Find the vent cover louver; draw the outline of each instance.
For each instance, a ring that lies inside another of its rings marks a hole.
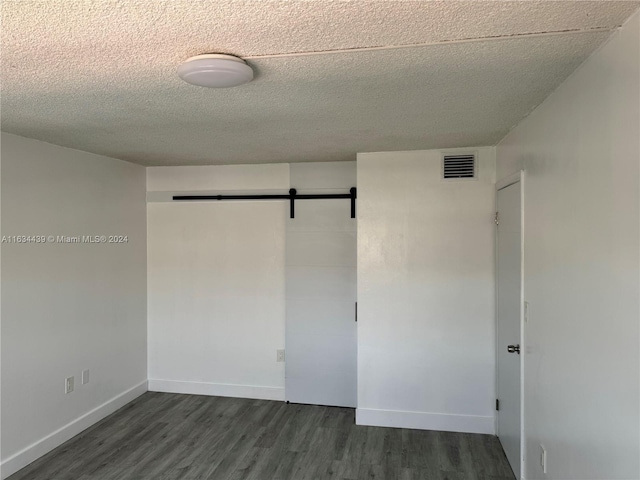
[[[475,154],[462,154],[460,155],[443,155],[443,179],[471,179],[475,178]]]

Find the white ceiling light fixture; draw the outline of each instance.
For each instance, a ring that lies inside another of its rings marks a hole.
[[[237,86],[250,82],[253,78],[253,71],[249,65],[242,59],[231,55],[221,54],[202,54],[187,59],[183,64],[178,67],[178,76],[186,82],[194,85],[212,88],[225,88]]]

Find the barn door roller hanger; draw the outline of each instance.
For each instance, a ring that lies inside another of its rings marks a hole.
[[[173,201],[201,201],[214,200],[218,201],[227,200],[289,200],[290,204],[290,218],[295,218],[295,200],[302,200],[331,199],[350,199],[351,203],[351,218],[355,218],[355,209],[357,194],[357,189],[353,186],[348,193],[340,194],[298,194],[296,189],[293,188],[289,190],[289,194],[269,194],[247,195],[179,195],[173,196]]]

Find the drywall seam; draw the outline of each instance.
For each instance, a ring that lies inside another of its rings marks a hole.
[[[504,35],[452,40],[443,40],[431,42],[416,43],[396,45],[369,47],[360,47],[341,49],[272,54],[243,56],[242,58],[246,60],[277,58],[285,58],[350,53],[357,53],[373,51],[395,50],[399,49],[416,48],[443,45],[461,44],[479,42],[514,39],[543,37],[573,34],[607,32],[614,32],[619,26],[614,27],[599,27],[588,29],[573,29],[557,31]]]
[[[531,108],[520,120],[510,127],[506,134],[495,145],[496,147],[502,143],[518,125],[531,115],[550,98],[556,95],[558,91],[562,89],[565,84],[569,83],[571,79],[581,71],[591,58],[595,56],[615,38],[620,29],[624,27],[634,20],[636,16],[640,15],[640,8],[634,13],[620,26],[613,29],[603,29],[603,31],[610,30],[612,34],[600,45],[563,81],[540,103]],[[596,30],[588,30],[592,32]]]

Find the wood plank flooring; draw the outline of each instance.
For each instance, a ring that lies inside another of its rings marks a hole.
[[[515,480],[496,436],[355,426],[354,409],[290,404],[272,401],[157,393],[149,392],[12,476],[10,480],[267,480],[362,480],[366,479],[409,480]]]

